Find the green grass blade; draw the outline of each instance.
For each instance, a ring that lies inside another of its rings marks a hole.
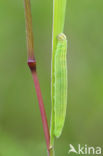
[[[66,4],[66,0],[54,0],[53,3],[53,32],[52,47],[52,87],[51,85],[52,89],[52,111],[51,115],[52,113],[51,122],[51,126],[50,139],[51,137],[50,142],[51,146],[53,146],[54,140],[54,123],[55,125],[54,120],[54,98],[53,96],[54,88],[53,84],[54,86],[54,79],[55,81],[54,74],[54,59],[56,50],[57,40],[57,36],[61,33],[63,32],[64,26],[65,16]]]
[[[63,32],[64,26],[65,16],[66,4],[66,0],[54,0],[53,3],[53,48],[52,46],[53,50],[54,53],[56,46],[56,38],[59,34]]]

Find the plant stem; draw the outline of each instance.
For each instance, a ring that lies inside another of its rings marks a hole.
[[[55,156],[54,147],[51,147],[50,150],[50,156]]]
[[[40,110],[42,121],[45,137],[47,147],[48,155],[49,156],[53,156],[51,155],[50,154],[50,138],[48,125],[47,120],[46,114],[45,110],[42,96],[40,87],[38,78],[36,70],[36,61],[34,55],[34,47],[33,38],[32,23],[31,9],[30,0],[24,0],[25,11],[26,27],[27,44],[28,50],[28,65],[31,71],[34,82],[36,92],[38,100]]]
[[[47,146],[48,152],[49,153],[50,142],[49,129],[48,127],[46,114],[43,102],[43,100],[40,87],[38,77],[34,66],[34,70],[32,67],[31,69],[30,63],[31,62],[28,63],[32,73],[33,81],[34,79],[35,88],[38,100],[40,111],[42,120],[43,126],[45,137],[46,142]]]
[[[32,20],[31,9],[30,0],[24,0],[25,13],[26,27],[26,37],[27,41],[28,55],[28,59],[32,60],[36,59],[34,57],[34,42],[33,35],[32,24]]]

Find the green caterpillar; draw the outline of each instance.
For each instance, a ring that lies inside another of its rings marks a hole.
[[[54,81],[53,88],[53,93],[54,101],[53,99],[54,105],[54,135],[57,137],[59,137],[61,134],[64,124],[66,114],[67,98],[67,57],[66,59],[67,51],[67,43],[66,36],[62,33],[57,36],[57,43],[56,50],[54,56],[54,79],[53,83]]]

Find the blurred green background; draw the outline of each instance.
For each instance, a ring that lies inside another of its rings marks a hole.
[[[103,146],[103,0],[67,0],[67,4],[65,28],[65,33],[67,34],[68,42],[68,104],[66,121],[61,138],[55,141],[56,156],[68,156],[69,144],[75,145],[75,149],[78,144],[92,146]],[[0,0],[0,156],[33,156],[35,155],[42,156],[46,155],[46,148],[38,104],[32,79],[30,72],[27,65],[27,55],[25,25],[24,11],[23,0]],[[40,83],[48,118],[48,122],[50,123],[51,91],[50,84],[51,86],[51,53],[52,31],[52,1],[48,0],[43,1],[41,0],[31,0],[32,8],[33,25],[35,48],[35,54],[37,61],[37,67]]]

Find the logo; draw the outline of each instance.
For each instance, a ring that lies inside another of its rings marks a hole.
[[[102,148],[98,146],[96,147],[91,146],[90,148],[88,145],[81,146],[79,143],[78,146],[76,148],[71,144],[70,143],[69,148],[68,154],[72,153],[79,154],[85,154],[92,155],[90,154],[97,155],[101,155],[102,153]]]

